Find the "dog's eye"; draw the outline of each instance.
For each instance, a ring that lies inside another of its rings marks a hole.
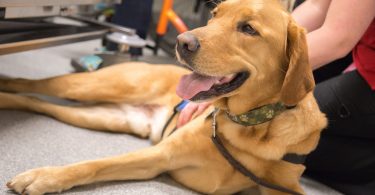
[[[217,13],[216,9],[215,11],[212,11],[211,13],[212,17],[215,17]]]
[[[243,24],[241,25],[239,30],[244,33],[251,35],[256,35],[259,33],[249,24]]]

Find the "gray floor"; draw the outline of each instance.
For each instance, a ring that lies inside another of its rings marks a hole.
[[[4,110],[0,110],[0,152],[1,156],[0,167],[0,194],[11,194],[5,187],[5,182],[17,174],[29,169],[44,166],[62,165],[83,160],[95,159],[110,156],[117,155],[149,146],[148,140],[143,140],[129,135],[108,133],[92,131],[71,126],[42,115],[18,111]],[[14,54],[0,56],[0,76],[13,77],[20,77],[33,79],[42,78],[64,74],[74,71],[70,66],[70,59],[93,53],[95,48],[99,47],[100,42],[97,40],[55,47],[36,50]],[[149,194],[160,195],[175,194],[181,195],[198,194],[172,181],[167,175],[162,175],[155,179],[148,181],[116,182],[111,182],[95,184],[75,188],[62,194],[135,194]],[[338,195],[340,194],[314,181],[303,179],[302,183],[308,195]],[[163,57],[156,60],[174,61],[172,59]],[[248,192],[242,194],[251,194]]]

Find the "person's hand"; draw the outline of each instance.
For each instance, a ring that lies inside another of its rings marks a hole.
[[[180,128],[191,120],[193,116],[198,116],[204,112],[204,111],[212,104],[208,102],[200,103],[189,102],[181,112],[177,120],[177,128]]]

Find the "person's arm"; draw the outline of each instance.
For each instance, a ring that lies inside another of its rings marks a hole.
[[[330,5],[323,25],[318,29],[307,34],[307,41],[309,52],[309,59],[313,69],[316,69],[330,62],[345,56],[351,51],[361,38],[371,23],[375,16],[375,0],[363,0],[359,1],[355,0],[332,0]]]
[[[307,0],[295,9],[292,13],[293,18],[295,19],[298,24],[305,28],[306,28],[307,32],[310,32],[319,28],[323,25],[328,9],[331,0]]]

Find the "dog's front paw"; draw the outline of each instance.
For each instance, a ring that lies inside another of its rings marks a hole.
[[[71,187],[66,180],[66,175],[64,175],[64,167],[46,167],[44,168],[33,169],[23,173],[19,174],[6,184],[8,188],[20,194],[35,195],[39,195],[52,192],[60,192],[63,190],[71,188]]]

